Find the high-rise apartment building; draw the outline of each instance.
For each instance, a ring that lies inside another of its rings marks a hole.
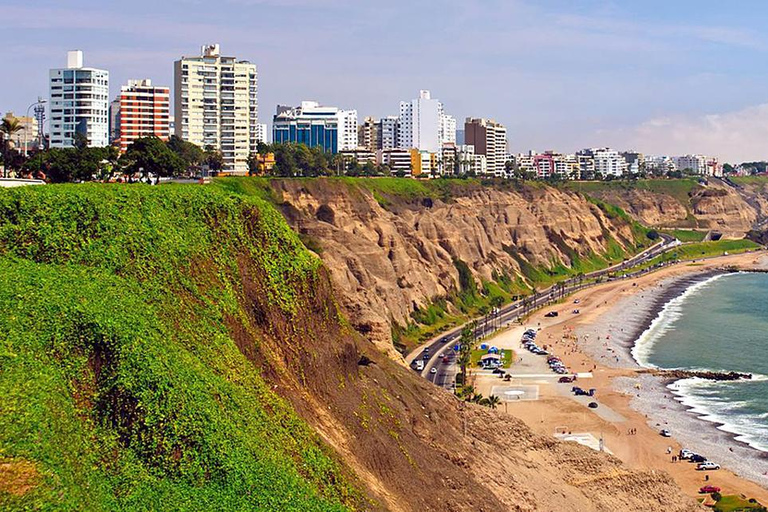
[[[502,125],[492,120],[477,118],[467,118],[464,127],[464,137],[466,145],[473,145],[475,149],[475,153],[486,156],[486,164],[487,172],[498,177],[504,176],[506,172],[507,148],[507,136],[506,128]]]
[[[84,137],[90,147],[101,147],[109,145],[109,73],[105,70],[83,67],[83,51],[76,50],[68,52],[66,68],[51,69],[49,73],[50,147],[73,147],[78,133]]]
[[[363,148],[370,152],[374,152],[379,149],[378,144],[378,137],[379,123],[377,123],[373,117],[366,117],[363,122],[358,128],[358,147]]]
[[[431,97],[430,91],[422,90],[417,99],[400,103],[398,146],[402,148],[414,148],[432,153],[438,153],[445,142],[456,143],[456,120],[444,113],[442,102]]]
[[[397,116],[390,116],[380,119],[378,124],[377,137],[377,149],[386,150],[398,148],[398,141],[400,121]]]
[[[320,147],[324,152],[336,153],[356,150],[358,143],[358,126],[356,110],[342,110],[336,107],[327,107],[313,101],[302,101],[299,107],[278,106],[273,121],[273,143],[301,143],[311,147]]]
[[[266,123],[258,123],[256,126],[256,139],[257,145],[259,142],[267,144],[268,142],[268,135],[267,137],[268,131]]]
[[[130,145],[138,138],[150,136],[155,136],[166,142],[169,138],[170,96],[170,87],[153,86],[150,79],[129,80],[127,85],[122,86],[120,94],[110,107],[110,117],[112,124],[112,142],[119,145],[120,152],[125,153]]]
[[[249,153],[256,151],[258,130],[257,67],[252,63],[221,55],[219,45],[202,46],[201,56],[182,58],[175,62],[174,100],[175,104],[175,133],[178,137],[203,147],[211,147],[222,152],[224,162],[222,172],[229,174],[247,174]]]

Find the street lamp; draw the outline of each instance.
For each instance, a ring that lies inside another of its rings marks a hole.
[[[28,131],[30,127],[28,124],[24,129],[24,157],[26,158],[28,155]],[[38,100],[32,104],[27,108],[26,113],[25,119],[29,119],[29,112],[31,108],[39,104],[44,104],[48,101],[38,96]]]

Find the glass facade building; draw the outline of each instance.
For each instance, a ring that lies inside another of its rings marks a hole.
[[[273,121],[273,143],[297,143],[304,144],[310,147],[320,147],[324,152],[331,153],[353,150],[357,148],[357,112],[353,110],[342,110],[335,107],[320,106],[317,102],[309,101],[303,101],[299,107],[278,106]]]
[[[319,147],[325,152],[336,153],[338,146],[338,126],[336,122],[306,122],[286,120],[281,121],[275,120],[273,127],[273,142],[278,143],[299,143],[304,144],[310,147]]]

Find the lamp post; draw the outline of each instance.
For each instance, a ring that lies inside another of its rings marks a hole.
[[[29,124],[24,129],[24,158],[28,157],[28,136]],[[29,112],[31,108],[39,104],[44,104],[48,101],[38,96],[38,100],[29,106],[26,111],[25,119],[29,119]]]

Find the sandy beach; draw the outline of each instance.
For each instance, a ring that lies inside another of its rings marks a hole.
[[[762,252],[729,256],[693,263],[682,263],[636,279],[612,281],[580,292],[555,305],[540,310],[520,324],[503,331],[493,338],[492,345],[515,350],[517,361],[509,370],[513,380],[508,385],[526,392],[513,391],[519,399],[506,399],[500,408],[522,419],[536,431],[549,434],[568,432],[603,440],[605,448],[631,467],[665,470],[689,494],[696,495],[701,486],[709,484],[721,487],[724,493],[743,494],[768,504],[768,455],[735,440],[733,435],[717,429],[716,424],[699,419],[681,404],[667,387],[670,383],[643,373],[631,355],[633,345],[668,301],[681,294],[689,287],[715,275],[727,266],[735,266],[743,270],[764,269],[768,266],[768,255]],[[531,327],[539,330],[537,343],[560,357],[570,370],[581,375],[575,384],[585,389],[595,388],[595,397],[574,397],[570,392],[572,384],[558,384],[557,377],[548,370],[544,357],[533,355],[521,348],[520,339],[524,329]],[[672,457],[684,446],[720,463],[723,469],[712,472],[697,472],[693,463],[672,461]],[[474,387],[485,396],[505,388],[497,375],[474,371]],[[659,432],[663,427],[673,432],[673,438],[661,437]],[[560,312],[557,318],[548,318],[543,315],[553,310]],[[597,410],[585,407],[589,401],[599,402]]]

